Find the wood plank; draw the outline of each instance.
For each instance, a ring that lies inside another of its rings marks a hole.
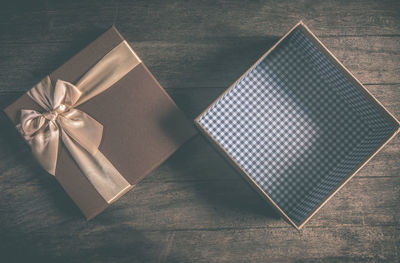
[[[138,185],[135,190],[124,197],[93,221],[101,224],[119,217],[116,223],[132,224],[138,229],[177,229],[235,227],[239,228],[268,226],[273,227],[291,227],[281,220],[277,220],[277,215],[236,173],[217,153],[213,152],[210,146],[200,136],[188,143],[175,155]],[[54,179],[41,170],[27,151],[19,149],[13,154],[14,148],[7,148],[7,140],[2,139],[0,194],[3,206],[1,211],[3,223],[11,227],[21,224],[35,226],[44,213],[49,224],[68,220],[75,224],[82,220],[80,214]],[[372,160],[369,170],[376,176],[369,177],[363,170],[316,215],[307,227],[330,227],[341,224],[396,225],[399,219],[400,211],[396,209],[400,199],[399,192],[400,174],[394,170],[388,174],[379,174],[379,165]],[[197,152],[204,148],[208,158],[199,158]]]
[[[132,46],[153,72],[165,88],[189,87],[228,87],[235,81],[287,31],[283,31],[281,35],[260,37],[236,37],[214,40],[183,42],[132,42]],[[321,40],[328,48],[362,83],[370,84],[399,83],[400,69],[399,65],[400,57],[400,37],[383,37],[370,36],[366,37],[321,37]]]
[[[170,42],[147,41],[131,43],[134,49],[164,87],[169,88],[218,87],[229,87],[242,74],[286,32],[282,31],[282,35],[270,37],[266,35],[259,37],[235,37],[211,39],[198,41]],[[3,43],[0,52],[0,85],[3,91],[23,91],[34,85],[47,74],[60,65],[76,52],[77,47],[83,47],[87,41],[72,38],[69,42],[45,42],[41,41],[27,44],[9,43]],[[383,37],[369,36],[367,37],[322,37],[321,39],[326,45],[362,83],[373,84],[399,84],[400,37]]]
[[[172,98],[179,107],[186,115],[189,119],[194,119],[221,94],[226,90],[226,87],[221,87],[219,88],[167,88],[166,91]],[[400,84],[376,85],[367,84],[366,87],[394,116],[400,119]],[[0,109],[4,108],[24,93],[20,91],[6,91],[0,90]]]
[[[193,88],[186,90],[183,88],[166,89],[169,94],[177,104],[185,113],[190,118],[195,118],[221,94],[228,88],[226,87],[222,87],[220,88]],[[386,85],[374,85],[368,84],[364,86],[397,118],[400,119],[400,84]],[[10,92],[5,92],[3,98],[5,100],[14,93]],[[0,96],[0,104],[1,100],[2,96]]]
[[[267,226],[272,227],[290,227],[285,221],[279,220],[277,215],[247,184],[233,169],[200,135],[189,142],[160,167],[139,184],[136,188],[91,222],[102,225],[106,222],[129,224],[136,229],[193,229],[230,227],[242,228]],[[14,229],[27,226],[36,227],[41,224],[72,224],[85,224],[76,208],[53,178],[45,173],[35,162],[27,149],[22,145],[14,145],[15,140],[11,140],[5,134],[1,134],[1,144],[0,165],[1,169],[0,186],[0,197],[3,205],[0,212],[3,225],[7,225],[7,229]],[[306,228],[335,226],[342,224],[367,224],[373,226],[396,225],[400,217],[400,212],[397,208],[400,201],[399,191],[400,179],[399,167],[381,168],[387,164],[397,165],[386,161],[392,159],[399,160],[397,152],[387,154],[382,163],[371,161],[369,169],[371,176],[363,170],[312,219]],[[398,147],[400,139],[396,138],[394,142]],[[42,217],[46,217],[46,222],[39,222]]]
[[[309,0],[295,1],[231,1],[225,0],[216,2],[212,1],[206,1],[186,2],[177,0],[173,1],[156,1],[150,2],[145,0],[132,2],[124,0],[114,1],[108,1],[104,0],[88,3],[84,1],[34,1],[36,3],[7,0],[0,10],[0,23],[3,32],[8,33],[0,35],[0,41],[12,41],[16,39],[30,43],[40,39],[47,41],[63,41],[89,25],[93,28],[107,27],[114,23],[122,29],[128,36],[141,41],[165,40],[170,42],[185,39],[217,38],[231,36],[259,36],[269,32],[274,35],[281,35],[302,18],[319,35],[400,35],[400,22],[398,12],[400,5],[396,0],[375,1],[371,0],[358,0],[354,1],[336,0],[325,2],[317,2]]]
[[[177,153],[173,160],[178,164],[184,165],[187,172],[181,177],[187,180],[197,176],[195,172],[198,167],[205,167],[202,169],[207,169],[207,167],[212,167],[221,173],[227,166],[222,166],[218,168],[221,162],[218,154],[216,154],[214,149],[200,139],[196,139],[190,146]],[[224,88],[208,88],[186,89],[177,88],[179,89],[167,89],[167,91],[172,98],[190,119],[194,118],[226,89]],[[393,141],[386,146],[359,174],[359,176],[391,176],[396,174],[400,174],[400,164],[398,161],[400,158],[399,146],[400,148],[400,140],[397,136]],[[367,85],[368,90],[381,101],[385,107],[394,114],[394,116],[400,119],[400,85]],[[0,107],[3,108],[23,93],[19,92],[2,92],[0,95]],[[8,153],[3,154],[0,150],[0,159],[8,157]],[[9,129],[7,136],[12,136],[16,131]],[[166,174],[175,172],[173,168],[165,171]],[[196,161],[198,166],[192,166],[192,159]],[[207,177],[208,180],[213,177]],[[215,165],[215,160],[218,160]]]
[[[193,119],[200,113],[222,93],[226,88],[207,88],[185,89],[178,88],[176,89],[167,89],[167,91],[172,98],[188,117],[188,118]],[[380,100],[387,109],[394,114],[394,116],[400,119],[400,85],[366,85],[367,89]],[[400,169],[397,157],[400,157],[398,150],[399,145],[397,137],[395,140],[386,147],[381,153],[376,156],[374,165],[367,165],[363,170],[369,171],[370,167],[376,167],[381,169],[379,173],[385,174],[385,171],[395,170]],[[0,107],[3,108],[23,93],[20,92],[0,92]],[[206,159],[215,150],[204,147],[202,148],[201,144],[196,144],[191,150],[195,152],[195,159]],[[180,158],[185,158],[186,155],[191,153],[184,153]],[[370,172],[364,173],[373,175],[376,173]],[[15,133],[12,129],[9,133]],[[189,161],[187,166],[190,166]]]
[[[203,170],[205,163],[192,164],[194,170],[200,171],[198,180],[183,180],[179,177],[190,174],[191,170],[186,172],[170,160],[120,200],[94,220],[86,222],[52,177],[38,171],[33,163],[28,167],[23,153],[19,154],[11,171],[3,171],[0,181],[1,218],[0,241],[0,250],[15,256],[39,258],[47,257],[51,260],[62,259],[68,262],[77,261],[83,257],[93,260],[106,261],[117,256],[122,262],[137,259],[141,262],[156,262],[160,260],[233,262],[273,260],[303,260],[307,262],[320,259],[356,262],[395,260],[399,252],[399,223],[400,213],[398,209],[400,177],[376,177],[364,179],[357,176],[316,215],[302,232],[298,232],[282,220],[240,179],[224,180],[228,177],[236,177],[231,169],[221,161],[216,171],[212,172],[214,164],[208,164],[211,168]],[[211,172],[214,179],[203,180],[201,175]],[[174,166],[174,173],[165,172],[165,166]]]
[[[9,259],[24,260],[29,259],[38,262],[81,262],[83,257],[88,262],[114,262],[116,258],[120,262],[288,262],[398,262],[399,249],[398,238],[400,231],[398,227],[389,227],[385,228],[362,226],[340,226],[331,229],[317,228],[298,233],[290,229],[233,229],[178,231],[138,231],[129,226],[122,225],[118,228],[88,227],[90,231],[78,235],[64,230],[62,242],[57,234],[61,225],[56,228],[46,229],[39,231],[31,231],[29,236],[24,235],[12,236],[5,245],[4,256]],[[75,231],[82,231],[78,227]]]
[[[187,215],[195,211],[210,210],[223,211],[227,216],[236,220],[241,217],[241,213],[250,207],[250,216],[241,218],[240,223],[231,222],[232,225],[244,227],[266,225],[277,227],[283,227],[287,224],[277,218],[277,214],[260,199],[222,158],[200,135],[199,136],[188,143],[150,176],[142,182],[134,192],[133,199],[139,199],[139,210],[135,204],[133,209],[129,198],[118,202],[114,207],[122,207],[123,215],[114,215],[122,218],[127,217],[129,221],[149,223],[138,227],[147,229],[154,224],[142,210],[146,210],[150,213],[159,212],[156,218],[167,218],[173,215],[174,220],[178,210]],[[356,176],[358,190],[346,187],[315,217],[307,227],[320,226],[326,224],[331,225],[365,221],[364,216],[360,216],[360,211],[371,211],[373,215],[366,215],[371,224],[395,225],[399,211],[393,208],[399,203],[398,199],[393,200],[398,190],[398,183],[389,181],[399,179],[400,170],[398,149],[400,144],[400,138],[396,138]],[[2,130],[0,153],[1,183],[2,200],[11,193],[11,197],[26,192],[25,200],[11,199],[7,201],[23,215],[12,215],[12,218],[23,218],[25,214],[40,214],[50,209],[59,220],[72,213],[72,218],[80,218],[79,212],[55,181],[48,177],[35,162],[13,128]],[[196,115],[216,97],[224,89],[201,89],[173,89],[168,91],[180,107],[190,116]],[[391,110],[398,116],[400,112],[398,86],[394,85],[379,86],[369,85],[368,88]],[[192,222],[188,225],[184,224],[187,218],[179,219],[175,227],[184,229],[208,227],[216,222],[228,222],[226,217],[218,219],[218,214],[207,214],[211,211],[204,211],[195,217],[201,225]],[[374,193],[376,185],[370,185],[370,181],[365,182],[360,179],[367,178],[389,180],[383,185],[382,181],[376,182],[381,192],[371,194],[365,189],[364,184]],[[201,192],[206,201],[217,202],[210,208],[202,202],[193,205],[186,203],[189,199],[192,203],[198,199],[192,195]],[[375,202],[381,199],[384,194],[386,199],[392,198],[390,206],[384,205],[385,210],[378,212],[382,204]],[[163,200],[167,202],[178,203],[174,210],[168,205],[154,204],[153,200]],[[9,97],[12,101],[17,93],[3,93],[0,98]],[[268,217],[266,221],[258,219],[254,221],[254,214]],[[138,214],[144,215],[139,221],[130,217]],[[36,202],[46,202],[45,208],[35,205]],[[229,203],[235,204],[233,214],[229,210]],[[30,195],[38,195],[38,200],[32,199]],[[161,225],[160,228],[171,226],[170,222],[166,225]],[[1,127],[6,126],[4,117]],[[157,191],[151,194],[154,186]],[[365,204],[374,206],[365,208]],[[347,210],[356,212],[348,214]],[[339,211],[337,214],[330,211]],[[338,197],[339,201],[333,202]],[[118,210],[122,208],[110,208]],[[360,196],[368,199],[364,200]]]

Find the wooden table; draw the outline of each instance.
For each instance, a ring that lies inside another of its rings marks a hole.
[[[279,217],[247,184],[199,134],[187,143],[181,149],[130,192],[92,221],[86,222],[79,211],[55,180],[38,166],[16,133],[1,116],[0,128],[0,262],[400,262],[400,137],[395,138],[365,167],[299,232]],[[26,1],[2,1],[0,12],[0,107],[4,107],[108,28],[114,23],[163,86],[189,118],[193,119],[301,18],[322,41],[396,117],[400,119],[400,1],[299,1],[160,1]]]

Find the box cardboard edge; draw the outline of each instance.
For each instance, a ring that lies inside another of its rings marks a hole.
[[[296,229],[300,230],[324,205],[348,182],[380,151],[400,132],[400,122],[384,107],[382,103],[375,98],[362,84],[328,49],[311,31],[301,20],[294,26],[276,43],[262,56],[243,74],[228,88],[219,96],[204,110],[195,118],[194,122],[196,126],[207,139],[213,143],[211,144],[231,162],[236,170],[249,182],[249,179],[253,188],[256,187],[257,192],[271,203]],[[397,126],[397,130],[365,161],[361,163],[359,167],[344,180],[332,193],[327,196],[325,200],[312,211],[307,218],[306,218],[297,226],[276,204],[249,176],[212,137],[208,133],[199,123],[199,119],[242,78],[244,76],[270,53],[297,27],[301,27],[309,34],[308,38],[311,40],[316,40],[313,43],[317,42],[317,49],[324,54],[330,61],[334,60],[334,64],[339,71],[344,74],[347,79],[352,82],[354,86],[364,93],[363,95],[372,102],[377,109],[382,112]]]
[[[338,184],[337,188],[332,191],[309,215],[299,226],[300,229],[337,193],[370,161],[374,158],[376,154],[382,150],[400,131],[400,123],[388,109],[370,92],[368,90],[337,58],[320,40],[301,20],[299,25],[305,30],[308,35],[307,38],[311,40],[316,46],[319,51],[341,72],[363,95],[367,99],[374,105],[377,110],[384,114],[384,118],[385,116],[395,126],[397,126],[397,128],[389,138],[369,157],[363,162],[339,184]]]

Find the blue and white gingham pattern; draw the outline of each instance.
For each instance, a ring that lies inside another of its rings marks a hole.
[[[274,201],[289,217],[296,225],[300,225],[350,174],[392,135],[396,128],[381,115],[376,109],[336,68],[314,45],[301,31],[297,28],[269,54],[255,66],[199,118],[199,123],[207,132]]]

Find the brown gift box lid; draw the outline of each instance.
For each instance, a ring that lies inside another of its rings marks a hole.
[[[197,132],[147,68],[142,61],[122,78],[105,91],[77,107],[87,113],[102,124],[104,128],[102,140],[99,150],[106,156],[121,174],[132,186],[136,184],[171,155],[187,140]],[[109,205],[96,190],[79,168],[66,149],[60,141],[55,177],[84,214],[87,219],[93,218]],[[105,55],[124,40],[124,39],[114,26],[98,38],[56,70],[49,75],[53,83],[60,79],[74,83]],[[43,113],[42,108],[28,96],[24,94],[4,110],[6,114],[15,125],[19,120],[19,113],[21,109],[33,109]]]

